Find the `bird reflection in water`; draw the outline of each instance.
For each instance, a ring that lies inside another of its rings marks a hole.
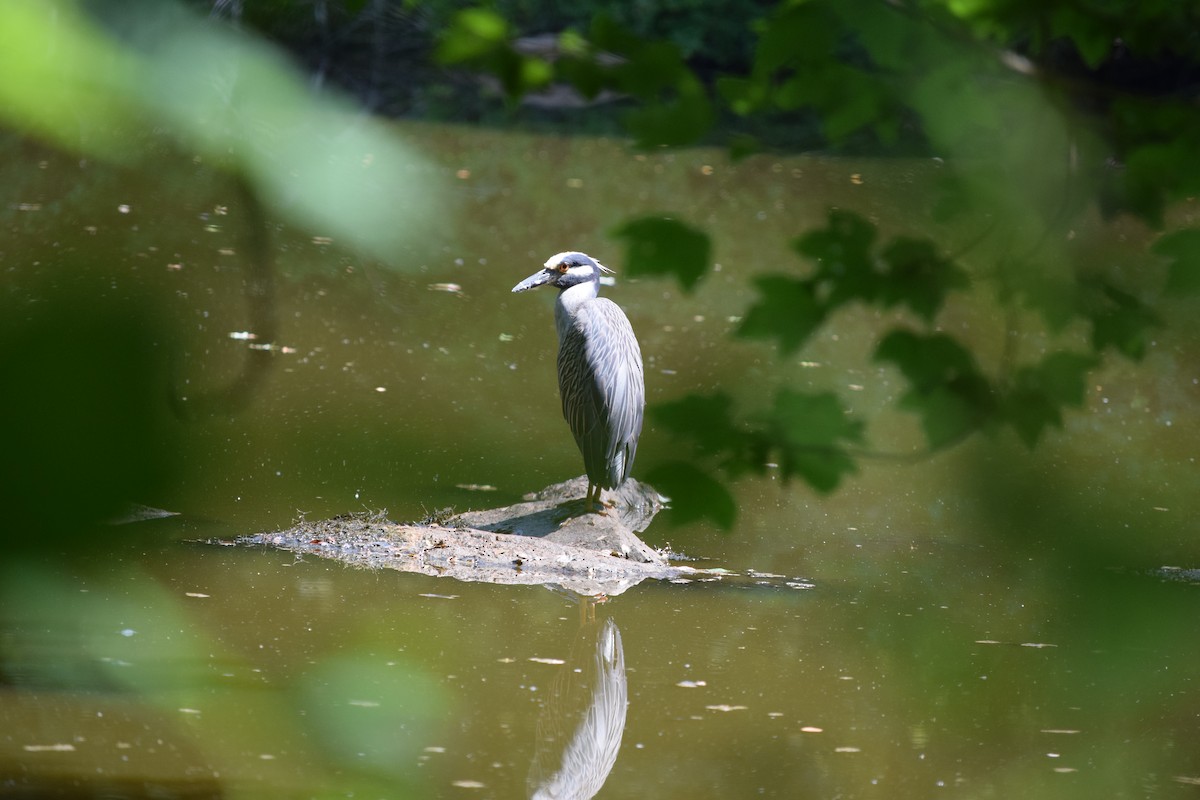
[[[627,685],[622,640],[616,623],[610,618],[597,628],[593,622],[581,625],[570,659],[561,666],[538,720],[536,750],[527,781],[530,797],[536,800],[592,798],[599,792],[616,761],[626,721]],[[592,657],[588,658],[593,632],[597,632]]]

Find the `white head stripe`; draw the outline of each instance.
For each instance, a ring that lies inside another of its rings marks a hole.
[[[556,254],[547,259],[543,266],[546,268],[552,268],[557,266],[571,251],[568,251]]]
[[[548,259],[544,264],[544,268],[556,268],[567,256],[577,254],[578,251],[566,251],[556,254]],[[615,274],[613,270],[602,264],[597,259],[591,259],[596,263],[602,274]]]

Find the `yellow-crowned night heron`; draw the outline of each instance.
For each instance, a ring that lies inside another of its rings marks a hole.
[[[512,291],[520,292],[548,284],[560,289],[554,310],[559,343],[557,366],[563,412],[582,455],[589,484],[586,501],[589,510],[601,501],[601,490],[621,486],[632,468],[643,421],[645,392],[640,348],[628,319],[614,302],[598,296],[601,273],[612,271],[581,252],[564,252],[547,259],[543,269],[517,284]]]

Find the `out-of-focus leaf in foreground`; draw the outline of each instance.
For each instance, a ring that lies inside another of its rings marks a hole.
[[[1177,296],[1193,295],[1200,294],[1200,229],[1187,228],[1165,235],[1152,246],[1154,252],[1169,259],[1169,271],[1166,287],[1167,291]]]
[[[748,309],[737,332],[740,337],[755,339],[778,339],[781,355],[789,355],[803,345],[825,320],[827,309],[817,300],[812,282],[799,280],[780,275],[766,275],[755,278],[754,282],[761,296],[760,300]]]
[[[75,3],[14,0],[0,5],[0,119],[8,126],[82,155],[137,165],[159,149],[146,146],[152,135],[165,134],[182,154],[243,175],[274,211],[311,230],[366,250],[386,262],[393,262],[398,248],[427,227],[437,202],[422,158],[382,124],[355,112],[350,105],[326,94],[314,94],[278,51],[248,36],[209,23],[170,1],[138,5],[138,11],[120,16],[120,38]]]
[[[645,478],[671,499],[669,517],[674,524],[683,524],[699,520],[708,519],[726,531],[731,530],[736,520],[737,510],[735,500],[727,487],[703,469],[687,462],[675,461],[655,466]]]
[[[1079,407],[1084,402],[1087,373],[1098,365],[1099,359],[1093,356],[1067,352],[1056,352],[1048,355],[1037,364],[1019,370],[1004,398],[1003,416],[1013,427],[1024,443],[1031,448],[1035,446],[1045,429],[1062,427],[1062,408],[1066,406]]]
[[[468,64],[487,71],[497,78],[509,99],[515,99],[529,91],[543,87],[549,82],[553,74],[552,66],[542,59],[523,55],[515,51],[509,41],[513,35],[506,20],[493,10],[482,8],[467,8],[457,13],[440,38],[436,54],[438,61],[447,65]]]
[[[943,333],[923,334],[904,329],[897,329],[887,335],[878,346],[874,357],[876,361],[893,363],[909,381],[910,389],[901,397],[900,406],[919,415],[928,441],[935,448],[944,446],[975,430],[991,416],[994,408],[994,393],[989,381],[979,370],[971,353],[953,338]]]
[[[778,449],[780,471],[785,479],[798,476],[820,492],[827,493],[835,489],[844,477],[857,471],[854,459],[844,449],[844,443],[861,443],[863,439],[863,423],[848,416],[837,397],[831,393],[807,393],[785,389],[780,391],[766,417],[771,441]]]
[[[630,276],[649,276],[674,275],[685,291],[691,291],[708,270],[712,245],[707,234],[680,221],[668,218],[649,216],[627,221],[612,231],[612,235],[624,241],[626,246],[626,263]]]
[[[1093,347],[1098,352],[1110,347],[1132,360],[1140,360],[1144,355],[1151,332],[1162,325],[1162,321],[1152,309],[1136,297],[1100,280],[1088,287],[1092,291],[1087,314],[1091,318]]]

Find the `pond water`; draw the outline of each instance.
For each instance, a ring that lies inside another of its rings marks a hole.
[[[931,233],[951,245],[971,235],[930,221],[938,162],[756,157],[733,165],[715,151],[638,154],[613,141],[407,125],[399,130],[428,160],[418,179],[436,187],[440,214],[389,267],[360,257],[323,234],[269,220],[265,239],[275,272],[267,313],[279,331],[274,352],[249,350],[264,313],[246,301],[263,283],[247,263],[259,230],[229,178],[164,151],[158,171],[113,169],[10,140],[5,148],[4,330],[67,330],[70,336],[28,339],[42,383],[8,387],[10,439],[49,454],[46,481],[10,475],[4,498],[18,520],[0,576],[0,794],[129,797],[511,797],[534,795],[645,797],[1151,797],[1193,794],[1200,778],[1200,588],[1183,568],[1196,568],[1200,349],[1192,310],[1167,306],[1164,327],[1141,364],[1113,360],[1096,374],[1085,405],[1031,453],[1013,440],[977,437],[932,459],[874,458],[829,497],[769,475],[733,483],[740,514],[732,531],[659,517],[644,538],[743,577],[719,582],[645,583],[601,603],[553,591],[357,569],[274,551],[201,543],[366,509],[410,521],[444,509],[503,505],[582,470],[555,393],[552,293],[509,294],[552,253],[579,248],[621,270],[619,246],[606,232],[637,213],[673,213],[711,232],[718,266],[691,295],[667,281],[620,279],[604,292],[625,308],[642,342],[650,404],[721,387],[750,410],[783,386],[832,389],[867,420],[872,449],[904,454],[921,441],[915,421],[891,409],[904,381],[868,358],[886,318],[851,310],[793,359],[730,335],[753,297],[752,276],[803,267],[787,243],[838,206],[866,215],[887,232]],[[125,405],[105,406],[107,335],[121,314],[145,311],[153,396],[125,431]],[[36,532],[42,517],[70,521],[74,496],[143,461],[132,500],[178,514],[71,535]],[[1145,231],[1094,220],[1072,237],[1116,275],[1137,269]],[[1004,321],[984,297],[965,297],[944,321],[987,357],[1003,350]],[[635,475],[682,452],[649,418]],[[1030,331],[1021,346],[1044,347],[1043,335]],[[98,309],[96,326],[72,327]]]

